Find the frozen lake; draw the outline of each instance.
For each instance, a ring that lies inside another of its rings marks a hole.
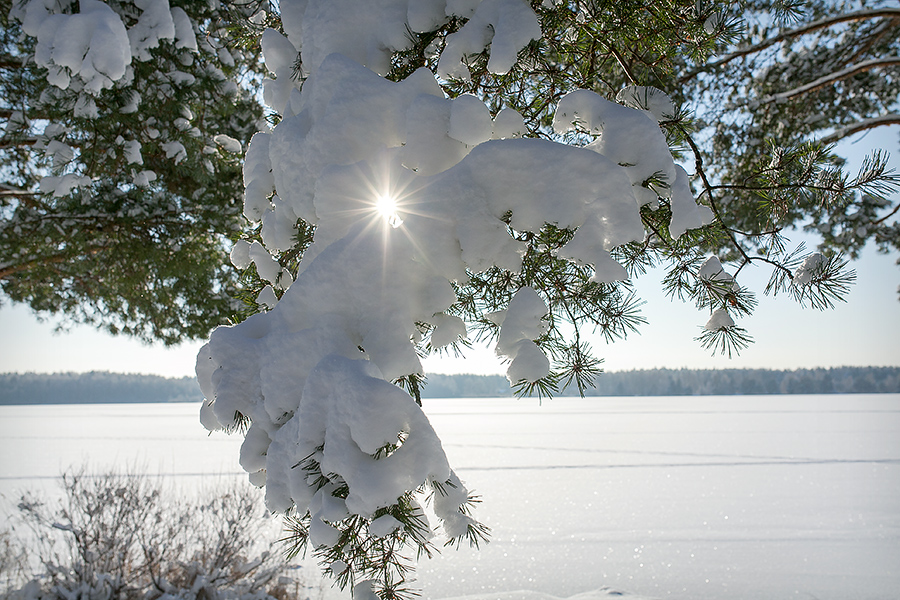
[[[424,598],[436,599],[529,590],[563,598],[608,586],[624,592],[659,598],[768,600],[774,598],[896,600],[900,586],[900,395],[849,395],[582,399],[526,400],[502,399],[426,400],[426,409],[459,476],[484,499],[477,516],[493,529],[492,542],[480,550],[446,550],[439,558],[422,564],[418,575]],[[189,490],[219,478],[241,477],[236,461],[240,438],[206,434],[197,421],[197,406],[180,404],[0,407],[0,493],[9,499],[22,488],[51,490],[61,469],[86,464],[93,470],[135,465]]]

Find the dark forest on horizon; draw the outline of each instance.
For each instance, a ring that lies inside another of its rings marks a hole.
[[[900,393],[900,367],[838,367],[829,368],[786,370],[748,369],[700,370],[688,369],[653,369],[603,373],[596,381],[596,387],[587,391],[585,396],[656,396],[865,393]],[[198,402],[203,398],[193,377],[167,378],[159,376],[103,372],[46,374],[34,373],[0,373],[0,405],[125,403]],[[431,374],[423,391],[423,398],[500,397],[513,395],[507,380],[503,375]],[[578,395],[574,387],[559,395],[564,396]]]

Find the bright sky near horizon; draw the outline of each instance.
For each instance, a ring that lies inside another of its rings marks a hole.
[[[854,265],[858,278],[846,301],[830,311],[803,309],[785,295],[774,298],[761,295],[769,275],[765,268],[744,269],[738,281],[758,293],[760,305],[753,315],[739,322],[757,341],[735,359],[711,355],[694,340],[708,316],[677,300],[671,301],[662,294],[657,271],[636,280],[637,293],[646,303],[641,312],[650,322],[626,340],[607,345],[598,337],[592,344],[597,354],[605,359],[604,368],[611,371],[656,368],[763,368],[784,369],[847,366],[900,366],[900,317],[898,253],[878,254],[871,243]],[[203,342],[186,343],[174,348],[144,344],[133,339],[110,336],[88,326],[72,326],[68,332],[54,333],[56,320],[40,322],[27,306],[11,305],[5,297],[0,308],[0,372],[72,372],[105,371],[152,374],[174,377],[193,375],[195,357]],[[505,367],[488,348],[476,348],[463,360],[447,357],[430,358],[425,361],[426,373],[505,373]],[[854,170],[870,148],[885,148],[891,153],[891,165],[900,172],[899,127],[890,127],[858,136],[838,149],[851,158],[850,168]],[[805,238],[799,235],[791,237],[797,243]],[[814,240],[809,239],[806,246],[815,246]]]

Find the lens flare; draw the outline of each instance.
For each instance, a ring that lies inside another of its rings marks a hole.
[[[391,227],[396,228],[400,226],[403,222],[397,212],[397,208],[398,208],[396,199],[389,195],[383,194],[377,198],[375,205],[376,211],[380,214]]]

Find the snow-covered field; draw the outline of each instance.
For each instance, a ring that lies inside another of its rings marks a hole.
[[[900,395],[582,399],[526,400],[499,399],[431,400],[424,405],[458,474],[484,498],[478,516],[493,529],[493,542],[479,550],[449,550],[421,566],[419,580],[425,598],[466,598],[470,600],[550,600],[555,597],[588,600],[617,597],[704,599],[724,598],[897,599],[900,582]],[[86,463],[94,468],[135,466],[166,475],[185,490],[235,475],[238,439],[215,434],[209,438],[197,421],[195,405],[78,405],[74,406],[0,407],[0,492],[9,499],[21,487],[52,489],[54,477],[66,466]]]

